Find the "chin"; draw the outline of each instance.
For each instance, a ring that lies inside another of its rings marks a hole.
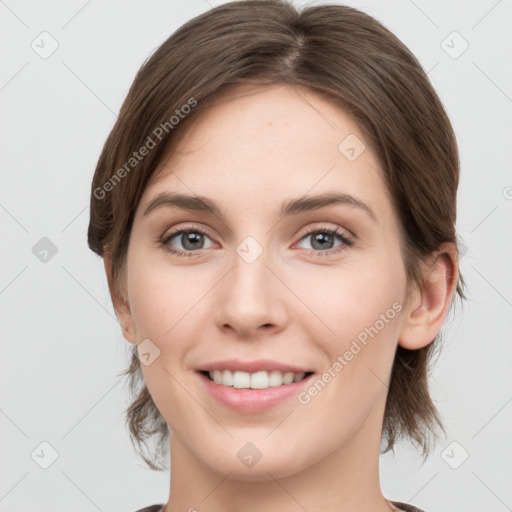
[[[229,477],[232,479],[241,481],[250,482],[268,481],[274,479],[282,479],[292,476],[298,472],[298,469],[293,470],[285,460],[280,464],[265,464],[261,461],[251,468],[244,468],[236,467],[236,470],[231,466],[230,468],[226,467],[227,472],[221,472],[224,476],[229,473]],[[216,469],[219,470],[218,466]]]
[[[230,478],[237,480],[250,482],[267,481],[273,478],[279,479],[289,477],[305,469],[297,462],[297,453],[291,454],[284,453],[281,449],[277,456],[265,456],[264,450],[257,461],[256,449],[252,448],[255,457],[253,461],[246,457],[246,453],[251,453],[251,448],[247,447],[245,451],[235,452],[233,455],[224,453],[217,456],[213,456],[210,461],[204,461],[205,464],[210,466],[212,470],[223,476],[229,475]]]

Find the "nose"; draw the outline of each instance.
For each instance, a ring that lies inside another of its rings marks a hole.
[[[284,329],[287,321],[286,304],[286,287],[278,277],[276,271],[270,267],[270,262],[264,250],[253,262],[242,254],[235,252],[233,259],[233,266],[219,285],[216,298],[218,305],[216,309],[216,322],[220,329],[234,332],[238,338],[250,339],[260,336],[264,333],[277,333]]]

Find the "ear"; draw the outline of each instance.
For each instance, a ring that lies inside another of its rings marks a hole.
[[[409,305],[405,312],[403,324],[399,339],[399,345],[407,349],[413,350],[422,348],[432,342],[441,329],[457,286],[458,272],[458,254],[455,245],[451,243],[445,243],[431,256],[430,261],[425,267],[422,287],[414,287]]]
[[[124,282],[115,283],[112,271],[112,259],[109,252],[105,250],[103,257],[110,293],[115,311],[123,331],[123,335],[127,341],[133,344],[136,344],[136,340],[133,321],[128,300],[127,295],[124,291],[126,287]],[[124,272],[120,279],[125,282]]]

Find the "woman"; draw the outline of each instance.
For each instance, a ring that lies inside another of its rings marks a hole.
[[[187,22],[156,50],[138,73],[100,156],[92,185],[88,246],[104,259],[112,300],[126,340],[133,344],[133,358],[127,371],[135,397],[126,414],[132,438],[149,467],[160,470],[171,452],[169,503],[150,506],[145,511],[207,510],[420,511],[412,505],[384,498],[379,486],[379,452],[391,450],[400,438],[409,438],[427,457],[441,421],[429,394],[427,367],[455,294],[463,298],[464,281],[459,273],[455,226],[459,162],[455,137],[446,113],[417,60],[399,40],[372,17],[347,6],[311,6],[300,12],[284,1],[253,0],[223,4]],[[152,453],[147,442],[156,436],[159,443]]]

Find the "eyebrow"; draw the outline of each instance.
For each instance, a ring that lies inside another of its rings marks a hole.
[[[280,216],[287,217],[285,216],[297,215],[304,212],[313,211],[335,204],[345,204],[360,209],[370,216],[373,221],[377,222],[376,216],[370,207],[359,199],[351,195],[343,193],[321,193],[323,194],[305,196],[289,199],[283,202],[280,211]],[[225,217],[220,207],[215,201],[203,196],[194,196],[178,193],[163,192],[156,195],[150,202],[142,215],[146,216],[151,212],[164,207],[174,207],[191,211],[198,211],[214,215],[225,222]]]

